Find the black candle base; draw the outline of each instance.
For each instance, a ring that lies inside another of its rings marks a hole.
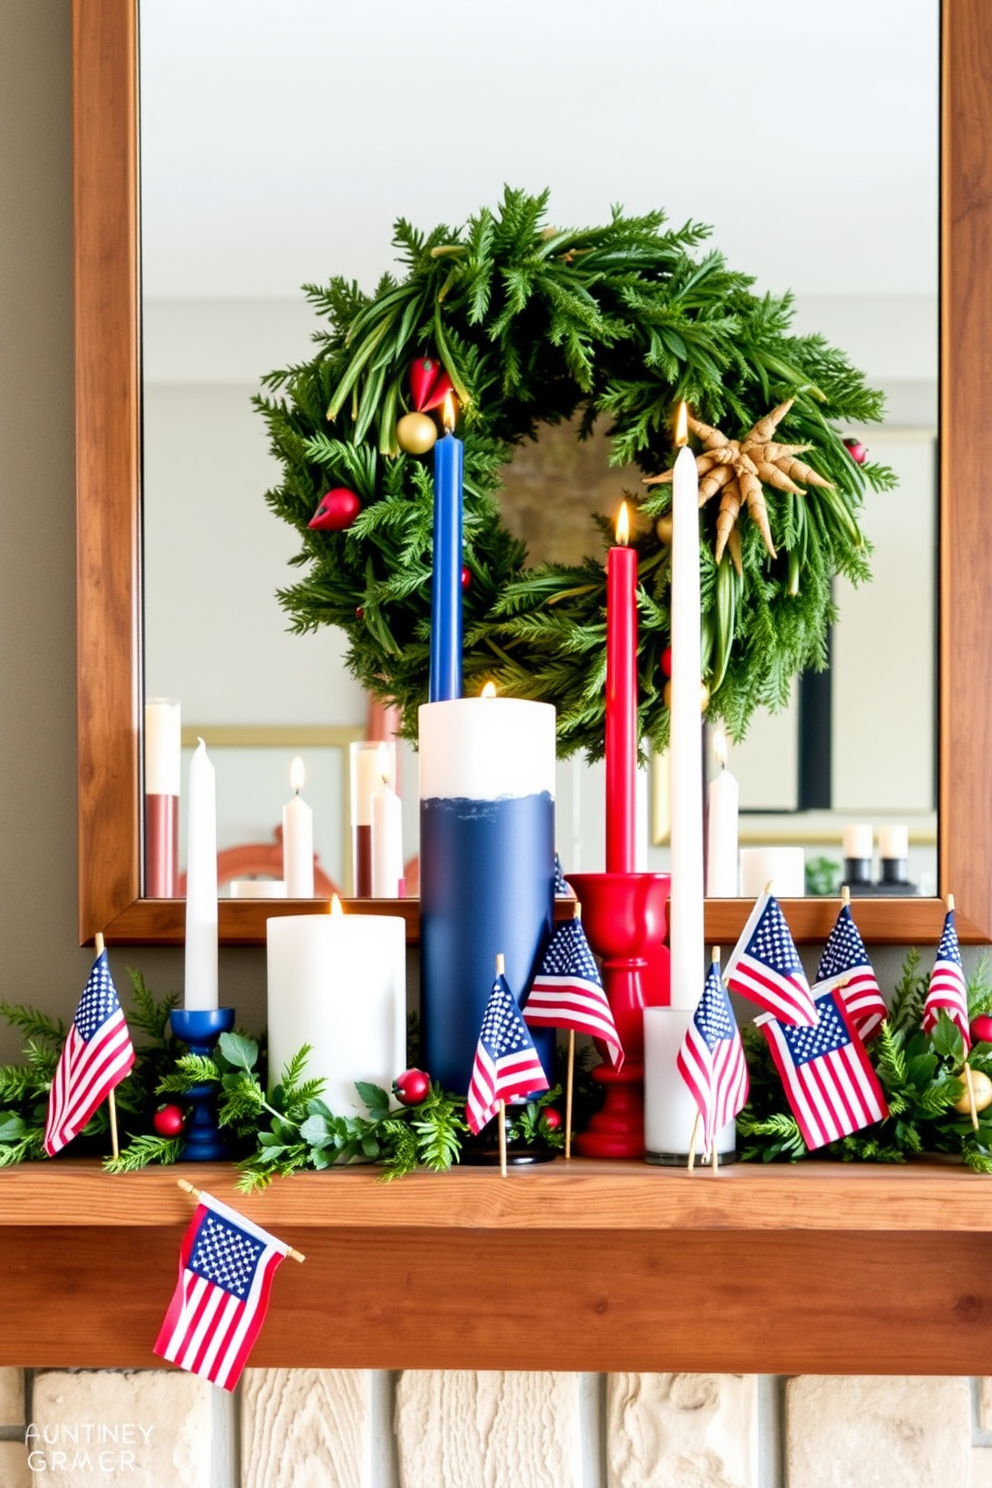
[[[855,886],[872,886],[872,858],[849,858],[845,857],[843,861],[844,865],[842,883],[848,885],[854,893]]]

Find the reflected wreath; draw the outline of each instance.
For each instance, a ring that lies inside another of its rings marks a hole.
[[[669,734],[661,659],[669,641],[670,550],[667,541],[674,405],[684,399],[694,414],[703,497],[700,538],[704,676],[709,688],[708,714],[741,739],[755,708],[784,706],[795,673],[825,664],[833,576],[865,581],[870,549],[858,522],[865,491],[894,485],[890,469],[851,457],[838,426],[879,420],[883,398],[823,336],[792,334],[792,295],[758,295],[750,278],[728,268],[719,251],[700,251],[710,231],[699,223],[667,230],[663,212],[626,218],[618,208],[604,227],[561,231],[546,224],[547,198],[508,189],[498,210],[482,209],[457,231],[441,225],[425,236],[401,219],[393,235],[404,277],[384,276],[371,297],[341,278],[304,290],[322,320],[312,360],[265,376],[257,403],[283,471],[282,483],[265,495],[272,510],[298,530],[303,546],[291,561],[308,572],[278,595],[297,633],[333,623],[348,635],[347,666],[366,689],[401,708],[411,738],[428,679],[433,490],[431,458],[399,448],[396,424],[427,402],[434,364],[453,385],[465,449],[464,578],[465,692],[492,678],[504,694],[548,700],[556,706],[559,753],[603,754],[605,658],[605,548],[612,526],[598,517],[600,547],[580,564],[527,566],[525,549],[502,521],[498,499],[502,469],[539,427],[578,417],[580,439],[601,419],[610,423],[611,465],[635,464],[656,482],[625,493],[638,513],[639,711],[642,737],[660,750]],[[337,493],[336,529],[308,525],[329,489]]]

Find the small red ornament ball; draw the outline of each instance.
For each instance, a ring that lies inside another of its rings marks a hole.
[[[852,437],[842,440],[851,458],[861,466],[867,461],[868,451],[861,441],[855,438]]]
[[[466,567],[462,567],[460,579],[462,590],[466,590],[471,586],[472,578],[470,570]]]
[[[661,658],[661,669],[666,677],[671,678],[672,672],[672,648],[669,646],[664,649]]]
[[[357,495],[347,488],[336,488],[327,492],[322,498],[308,525],[310,529],[340,531],[349,527],[361,509],[361,502]]]
[[[405,1106],[419,1105],[430,1092],[430,1079],[428,1074],[416,1068],[412,1068],[403,1072],[394,1083],[394,1091],[398,1100]]]
[[[543,1110],[541,1116],[541,1124],[547,1131],[557,1131],[562,1125],[562,1117],[560,1113],[552,1107],[548,1107]]]
[[[185,1123],[185,1113],[178,1105],[171,1104],[160,1107],[153,1115],[153,1127],[158,1135],[171,1138],[178,1136],[183,1130]]]
[[[992,1015],[979,1015],[971,1021],[970,1029],[973,1042],[987,1042],[992,1043]]]

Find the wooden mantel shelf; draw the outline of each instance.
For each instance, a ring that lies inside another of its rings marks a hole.
[[[151,1347],[174,1284],[179,1240],[193,1203],[176,1187],[179,1174],[227,1200],[307,1254],[305,1265],[283,1264],[253,1362],[259,1365],[859,1373],[992,1373],[992,1183],[953,1167],[733,1167],[716,1175],[577,1161],[510,1173],[468,1169],[381,1184],[370,1169],[298,1176],[251,1197],[235,1194],[231,1167],[189,1166],[111,1178],[85,1160],[0,1171],[0,1364],[153,1367]]]

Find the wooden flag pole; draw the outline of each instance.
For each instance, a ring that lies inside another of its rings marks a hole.
[[[696,1148],[700,1122],[700,1116],[697,1110],[692,1130],[688,1157],[687,1168],[690,1173],[694,1170]]]
[[[841,893],[842,905],[849,908],[851,898],[849,886],[845,884],[842,887]]]
[[[506,1125],[505,1106],[505,1101],[499,1100],[499,1143],[501,1176],[505,1178],[508,1172],[507,1163]]]
[[[202,1196],[202,1191],[193,1185],[188,1180],[182,1179],[177,1179],[177,1186],[182,1190],[195,1198],[199,1201]],[[286,1255],[300,1263],[305,1262],[305,1256],[296,1249],[290,1248],[286,1250]]]
[[[108,1106],[113,1159],[117,1159],[120,1155],[115,1096],[115,1091],[112,1087],[108,1095]],[[98,931],[95,935],[95,945],[96,959],[103,955],[105,947],[105,941],[102,933]]]
[[[570,1028],[569,1033],[567,1068],[565,1132],[565,1161],[571,1160],[571,1139],[572,1117],[575,1038],[575,1030]]]

